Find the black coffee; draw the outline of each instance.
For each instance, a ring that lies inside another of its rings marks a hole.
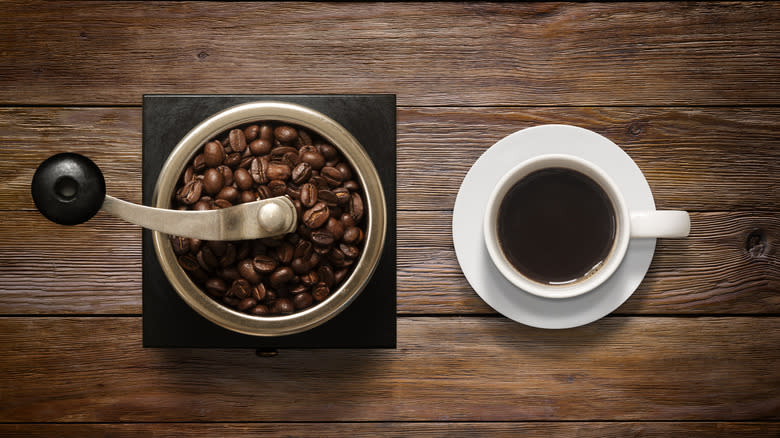
[[[507,259],[520,272],[534,281],[549,284],[560,284],[576,281],[598,268],[610,252],[615,236],[615,214],[611,201],[595,181],[576,171],[563,168],[550,168],[533,172],[511,187],[502,201],[498,212],[497,229],[500,246]]]

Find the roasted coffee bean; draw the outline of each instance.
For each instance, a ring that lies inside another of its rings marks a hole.
[[[349,190],[342,187],[339,187],[332,190],[337,199],[337,204],[342,205],[348,204],[351,196]]]
[[[192,206],[192,209],[196,211],[200,211],[211,210],[213,206],[213,202],[209,199],[205,199],[201,198],[201,200],[196,203]]]
[[[336,167],[326,166],[321,169],[321,176],[325,177],[328,181],[330,185],[334,186],[338,186],[342,182],[344,178],[343,174]]]
[[[310,145],[312,144],[312,140],[310,136],[304,129],[298,131],[298,144],[302,146],[306,145]]]
[[[280,161],[288,166],[293,170],[300,162],[299,156],[297,151],[292,152],[288,152],[283,155]]]
[[[265,301],[270,303],[271,302],[275,301],[277,298],[277,292],[271,289],[266,289],[266,296]]]
[[[333,237],[336,241],[341,240],[344,234],[344,228],[341,222],[333,217],[330,217],[327,222],[325,228],[328,232],[332,234]]]
[[[260,126],[259,137],[265,139],[272,140],[273,138],[273,128],[271,125],[267,124],[261,124]]]
[[[299,151],[295,147],[289,146],[277,146],[271,150],[270,154],[272,161],[282,161],[284,156],[289,153],[299,154]],[[298,160],[296,158],[296,165]]]
[[[257,184],[264,184],[268,182],[267,171],[269,163],[267,157],[260,157],[253,160],[250,166],[250,174],[253,180]]]
[[[237,256],[237,251],[235,245],[229,244],[227,247],[226,251],[223,255],[219,257],[219,262],[220,266],[225,267],[231,265],[236,262]]]
[[[277,127],[274,131],[274,135],[276,139],[283,143],[290,144],[298,138],[298,133],[296,129],[290,126],[284,125]]]
[[[343,267],[345,262],[347,258],[345,254],[338,248],[334,247],[329,251],[327,255],[328,259],[332,264],[333,266],[338,267]],[[334,281],[335,283],[335,276]]]
[[[342,283],[345,279],[347,275],[349,270],[346,268],[345,268],[337,270],[334,274],[334,280],[336,284],[338,284]]]
[[[193,254],[197,253],[200,249],[202,245],[202,240],[195,238],[190,238],[189,241],[190,248],[190,252]]]
[[[250,149],[253,154],[258,156],[268,154],[272,147],[272,143],[266,139],[260,138],[253,141],[248,145]]]
[[[299,187],[292,185],[287,185],[286,194],[288,196],[293,200],[299,200],[301,192]]]
[[[347,228],[344,232],[342,239],[345,243],[350,244],[357,244],[361,242],[363,238],[363,233],[361,229],[355,226],[352,226]]]
[[[323,156],[325,160],[332,160],[338,158],[338,152],[335,147],[329,144],[325,143],[321,143],[316,146],[318,150]]]
[[[354,226],[356,225],[355,221],[349,213],[343,213],[340,218],[341,221],[345,228],[345,229],[349,227]]]
[[[266,255],[258,255],[253,258],[252,263],[253,266],[256,271],[263,274],[270,274],[275,270],[277,266],[277,262],[273,258]]]
[[[259,198],[258,197],[257,193],[252,190],[245,190],[240,193],[239,200],[242,203],[246,203],[255,201]]]
[[[217,199],[223,199],[228,201],[232,203],[236,203],[239,198],[239,190],[231,186],[225,186],[219,192],[216,196]]]
[[[252,284],[257,284],[261,281],[261,277],[259,273],[254,269],[254,264],[252,259],[244,259],[239,262],[238,266],[238,270],[241,276],[245,279]]]
[[[203,183],[199,180],[195,179],[186,184],[182,188],[177,191],[177,199],[182,203],[187,205],[191,205],[199,200],[203,189]]]
[[[309,265],[312,269],[317,268],[320,262],[320,256],[314,251],[313,250],[312,254],[309,259]]]
[[[290,178],[291,174],[290,167],[284,164],[271,162],[269,163],[265,174],[268,179],[272,180],[276,179],[284,181]]]
[[[260,304],[251,309],[250,313],[253,315],[260,316],[264,316],[269,315],[270,311],[267,306],[263,305],[264,304]]]
[[[290,289],[289,292],[292,295],[297,295],[303,293],[308,292],[309,288],[305,285],[300,283]]]
[[[252,189],[253,185],[253,180],[249,172],[246,169],[240,168],[233,172],[233,175],[237,188],[241,190],[248,190]]]
[[[258,199],[267,199],[271,197],[272,197],[272,193],[268,186],[266,185],[262,185],[258,187],[257,191]]]
[[[353,180],[348,180],[350,181],[345,181],[342,186],[352,192],[354,192],[359,191],[360,187],[359,187],[358,183]]]
[[[295,312],[295,308],[292,302],[289,298],[280,298],[273,302],[272,312],[278,314],[291,314]]]
[[[305,225],[311,229],[315,229],[320,227],[326,223],[329,217],[330,213],[327,206],[324,202],[319,202],[312,207],[304,212],[303,217],[303,221]]]
[[[186,254],[178,257],[178,261],[180,266],[186,271],[191,272],[197,270],[200,266],[198,262],[195,257],[190,254]]]
[[[294,254],[294,258],[299,258],[308,259],[312,253],[313,249],[311,242],[307,240],[299,239],[299,240],[295,247]]]
[[[319,278],[317,272],[315,271],[310,271],[304,274],[301,274],[301,284],[310,287],[317,284],[319,282]]]
[[[231,286],[229,290],[227,291],[227,295],[240,299],[243,299],[249,297],[251,293],[251,287],[248,281],[243,278],[241,278],[234,281]]]
[[[296,184],[302,184],[306,182],[310,178],[312,174],[312,169],[310,164],[306,162],[301,162],[296,165],[296,167],[292,170],[291,175],[292,181]]]
[[[244,133],[246,140],[250,142],[254,140],[258,137],[259,133],[259,126],[257,125],[250,125],[244,129]]]
[[[226,294],[222,299],[223,303],[231,307],[236,308],[240,302],[240,299],[234,297]]]
[[[217,169],[220,173],[222,173],[224,180],[224,185],[227,186],[233,185],[234,181],[234,173],[229,166],[225,165],[221,165],[217,167]]]
[[[333,286],[335,282],[333,269],[329,265],[323,264],[318,268],[317,273],[319,277],[320,281],[329,287]]]
[[[294,296],[293,303],[296,309],[301,310],[310,307],[313,303],[313,298],[311,294],[307,292],[303,292]]]
[[[280,287],[291,280],[295,274],[293,270],[289,267],[285,266],[276,269],[269,277],[269,281],[271,286],[278,289]]]
[[[329,296],[330,292],[330,288],[323,282],[319,282],[313,289],[311,293],[313,298],[318,301],[323,301]]]
[[[328,247],[335,242],[335,236],[330,232],[326,230],[313,230],[311,234],[311,239],[314,244],[323,247]]]
[[[245,134],[243,130],[237,129],[232,129],[229,133],[229,142],[232,150],[238,152],[242,152],[246,149],[247,145],[247,139]]]
[[[237,309],[240,311],[246,311],[250,309],[255,307],[257,303],[257,300],[250,296],[250,297],[245,298],[238,304]]]
[[[268,188],[272,197],[282,196],[286,194],[287,190],[287,186],[285,182],[281,180],[275,179],[270,181],[267,185]]]
[[[363,216],[364,212],[363,202],[361,196],[357,193],[352,193],[348,208],[348,213],[352,216],[356,223],[359,223]]]
[[[330,213],[330,217],[336,219],[340,218],[342,214],[342,208],[339,206],[331,206],[333,207],[329,207]]]
[[[205,159],[203,153],[196,155],[192,163],[193,171],[196,172],[202,172],[206,167]]]
[[[333,191],[329,190],[318,190],[318,200],[326,203],[330,207],[335,207],[338,203],[338,197]]]
[[[295,250],[292,244],[285,242],[276,248],[275,251],[276,260],[281,264],[289,264],[293,258]]]
[[[218,208],[228,208],[232,206],[232,203],[224,199],[216,199],[214,202],[214,206]]]
[[[224,175],[215,168],[210,168],[205,171],[203,182],[203,188],[207,194],[216,195],[224,186]]]
[[[209,167],[215,167],[223,163],[226,157],[224,148],[220,142],[216,141],[210,141],[204,146],[203,157],[205,165]]]
[[[343,162],[339,162],[335,167],[341,172],[342,176],[342,181],[350,180],[353,176],[351,168],[349,165]]]
[[[171,243],[175,254],[178,256],[184,255],[190,251],[190,242],[189,238],[178,236],[171,236]]]
[[[240,164],[242,160],[242,154],[237,152],[235,153],[228,154],[224,161],[224,165],[228,166],[231,168],[237,168]]]
[[[299,199],[298,199],[293,200],[294,209],[295,207],[297,217],[302,217],[303,211],[303,205]]]
[[[195,176],[193,168],[193,166],[188,166],[185,170],[182,180],[183,184],[186,184],[193,180]]]
[[[300,161],[310,164],[313,170],[319,170],[323,167],[325,163],[325,159],[321,153],[313,151],[306,151],[300,155]]]
[[[317,203],[318,199],[318,190],[313,184],[307,183],[301,186],[301,191],[300,200],[303,206],[308,207],[312,207]]]
[[[343,254],[348,258],[353,259],[357,258],[360,253],[360,249],[356,246],[342,243],[338,247]]]
[[[211,277],[205,281],[204,286],[208,292],[212,295],[223,296],[226,292],[228,288],[226,282],[221,278]]]
[[[233,265],[234,266],[229,266],[217,271],[218,276],[231,283],[237,279],[242,278],[239,273],[237,268]]]
[[[318,190],[325,189],[330,189],[330,187],[327,182],[322,176],[313,174],[313,175],[309,180],[309,182],[313,184]]]
[[[255,157],[254,156],[250,154],[249,156],[243,156],[240,162],[238,167],[247,170],[251,167],[251,163]]]
[[[219,267],[219,261],[218,257],[210,246],[204,245],[198,253],[197,256],[198,260],[202,265],[205,270],[210,271],[215,269]]]
[[[307,259],[301,258],[294,258],[290,264],[291,267],[295,273],[301,275],[306,273],[310,270],[310,266]]]
[[[266,289],[265,284],[261,282],[252,288],[251,294],[253,298],[254,298],[259,302],[266,298]]]
[[[320,255],[320,256],[324,256],[328,254],[331,248],[330,246],[325,246],[315,245],[314,248],[314,253]]]

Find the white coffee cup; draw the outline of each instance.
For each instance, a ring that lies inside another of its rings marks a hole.
[[[569,298],[587,293],[605,282],[617,269],[625,256],[631,238],[653,238],[686,237],[690,229],[690,218],[686,211],[630,211],[627,206],[619,189],[611,178],[601,169],[590,162],[575,156],[559,154],[536,156],[520,164],[509,171],[501,178],[490,195],[483,222],[484,240],[493,263],[505,278],[523,291],[545,298]],[[559,284],[543,283],[530,278],[514,267],[507,258],[501,248],[498,233],[498,215],[501,204],[510,189],[534,171],[551,168],[561,168],[573,170],[586,176],[592,180],[604,191],[611,203],[614,211],[615,230],[611,249],[597,268],[575,281]]]

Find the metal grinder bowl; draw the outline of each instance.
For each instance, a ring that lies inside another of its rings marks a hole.
[[[153,230],[153,245],[162,269],[175,290],[187,304],[204,317],[220,326],[236,332],[257,336],[279,336],[302,332],[322,324],[335,316],[347,307],[365,288],[377,266],[385,243],[387,217],[385,197],[377,170],[363,147],[345,128],[327,116],[304,106],[276,101],[262,101],[238,105],[222,111],[204,120],[189,132],[176,146],[162,167],[155,187],[152,205],[159,208],[170,208],[175,188],[188,163],[206,143],[222,132],[244,124],[267,121],[295,124],[306,128],[318,134],[337,148],[351,165],[363,190],[364,205],[366,206],[364,248],[350,275],[326,300],[300,312],[281,316],[255,316],[232,310],[209,297],[191,280],[179,265],[168,235]]]

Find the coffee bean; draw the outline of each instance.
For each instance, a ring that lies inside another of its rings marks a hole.
[[[297,295],[303,293],[308,292],[309,288],[305,285],[301,284],[298,284],[289,290],[290,295]]]
[[[259,302],[266,298],[266,288],[264,284],[265,283],[260,283],[258,284],[252,288],[251,293],[252,297],[256,299]]]
[[[340,184],[344,178],[343,174],[336,167],[326,166],[321,169],[321,176],[325,177],[328,181],[330,185],[335,186]]]
[[[286,242],[281,245],[275,249],[276,260],[281,264],[289,264],[293,258],[295,250],[293,246],[290,243]]]
[[[306,151],[300,155],[300,160],[307,163],[311,166],[313,170],[319,170],[323,167],[325,163],[325,159],[321,153],[314,151]]]
[[[248,190],[252,189],[253,184],[253,180],[249,172],[245,169],[239,167],[233,174],[234,179],[238,189],[243,190]]]
[[[345,228],[345,229],[356,225],[355,221],[349,213],[344,213],[340,216],[340,220]]]
[[[177,199],[182,203],[187,205],[191,205],[199,200],[203,189],[203,183],[199,180],[195,179],[186,184],[182,188],[177,191]]]
[[[200,250],[196,255],[199,265],[205,270],[210,272],[214,270],[219,267],[219,262],[218,257],[214,254],[212,249],[207,246],[203,246]]]
[[[329,190],[318,190],[318,199],[323,202],[324,202],[330,207],[334,207],[338,205],[338,197],[333,191]]]
[[[290,144],[298,138],[298,133],[296,129],[290,126],[284,125],[277,127],[274,131],[274,135],[276,139],[283,143]]]
[[[294,272],[295,273],[300,275],[305,274],[311,269],[307,260],[308,259],[300,258],[295,258],[291,261],[290,265]]]
[[[342,186],[352,192],[354,192],[359,191],[360,187],[356,181],[352,180],[348,180],[350,181],[345,181]]]
[[[337,270],[334,274],[334,280],[336,284],[339,284],[343,282],[346,278],[349,271],[347,268]]]
[[[318,190],[313,184],[307,183],[301,186],[301,195],[300,200],[304,207],[312,207],[317,203],[318,199]]]
[[[319,202],[312,207],[304,212],[303,217],[303,221],[305,225],[311,229],[315,229],[320,227],[326,223],[329,217],[330,213],[326,204],[322,202]]]
[[[245,134],[243,130],[237,129],[232,129],[229,133],[229,142],[232,149],[237,152],[242,152],[246,149],[247,145],[247,139]]]
[[[235,188],[231,186],[225,186],[219,192],[216,196],[217,199],[223,199],[228,201],[234,204],[239,198],[239,191]]]
[[[224,199],[216,199],[214,202],[214,206],[218,208],[228,208],[232,206],[232,203]]]
[[[273,138],[273,128],[271,125],[267,124],[260,124],[259,138],[270,140],[274,139]]]
[[[292,201],[295,209],[297,217],[299,218],[302,216],[303,210],[303,206],[300,200],[296,199]]]
[[[229,244],[225,252],[222,256],[219,256],[219,264],[222,268],[234,264],[237,258],[237,253],[235,245]]]
[[[200,249],[202,245],[202,241],[199,239],[194,238],[190,238],[189,240],[190,250],[191,253],[197,253]]]
[[[240,193],[239,200],[241,203],[245,203],[252,202],[258,199],[258,197],[257,193],[252,190],[245,190]]]
[[[325,246],[315,245],[314,248],[314,253],[318,255],[323,256],[327,255],[330,251],[331,247],[329,246]]]
[[[260,316],[264,316],[269,315],[270,311],[267,306],[263,305],[264,304],[259,304],[249,312],[253,315]]]
[[[228,266],[224,268],[217,271],[218,276],[222,278],[226,281],[231,283],[237,279],[242,278],[238,270],[235,266]]]
[[[320,302],[324,300],[329,296],[330,292],[329,286],[328,286],[323,282],[319,282],[313,289],[311,293],[314,299]]]
[[[194,159],[193,158],[192,167],[194,172],[202,172],[206,167],[205,159],[203,153],[196,155]]]
[[[182,180],[183,184],[185,184],[193,180],[195,176],[193,166],[188,166],[185,170]]]
[[[342,238],[345,243],[350,244],[357,244],[361,242],[363,237],[363,232],[359,228],[355,226],[351,226],[345,230]]]
[[[361,196],[357,193],[352,193],[351,198],[349,204],[348,211],[357,224],[362,219],[364,212],[363,202]]]
[[[348,164],[344,162],[339,162],[335,167],[341,172],[342,176],[342,181],[350,180],[352,178],[353,174],[351,168]]]
[[[291,172],[290,168],[286,165],[273,162],[269,163],[265,173],[266,177],[270,180],[278,179],[284,181],[290,178]]]
[[[334,275],[332,268],[328,265],[323,264],[318,268],[317,273],[319,277],[320,281],[329,287],[333,286],[335,282]]]
[[[307,240],[300,239],[295,248],[294,253],[294,258],[299,258],[308,259],[313,251],[312,243]]]
[[[205,165],[209,167],[215,167],[222,164],[226,157],[224,148],[220,142],[216,141],[210,141],[204,146],[203,157]]]
[[[303,292],[294,296],[293,301],[295,308],[299,310],[307,308],[311,306],[313,302],[313,298],[311,294],[307,292]]]
[[[343,187],[339,187],[332,190],[332,191],[336,197],[337,204],[342,205],[348,204],[350,200],[351,196],[349,190]]]
[[[259,199],[267,199],[271,197],[272,197],[272,193],[268,186],[266,185],[260,185],[257,190],[257,194]]]
[[[332,234],[333,237],[336,241],[341,240],[344,234],[344,228],[341,222],[337,219],[330,217],[327,222],[325,228],[328,232]]]
[[[306,162],[301,162],[292,170],[291,175],[292,181],[296,184],[302,184],[306,182],[310,178],[312,174],[312,169],[310,164]]]
[[[253,160],[250,166],[250,174],[254,182],[258,184],[264,184],[268,182],[267,171],[269,164],[268,157],[260,157]]]
[[[357,258],[360,253],[360,249],[356,246],[342,243],[338,247],[343,254],[348,258],[353,259]]]
[[[291,199],[295,200],[299,200],[300,198],[300,188],[294,185],[289,185],[287,186],[286,195],[289,196]]]
[[[316,271],[310,271],[304,274],[301,274],[301,284],[310,287],[317,284],[319,281],[319,277]]]
[[[211,277],[205,281],[204,286],[207,292],[211,295],[223,296],[226,292],[228,288],[226,282],[221,278]]]
[[[234,181],[234,174],[230,167],[226,165],[221,165],[216,168],[223,176],[224,181],[224,185],[227,186],[233,185]]]
[[[190,254],[186,254],[178,257],[178,261],[180,266],[186,271],[191,272],[199,269],[199,264],[195,257]]]
[[[313,174],[309,181],[311,183],[319,190],[326,189],[330,189],[330,187],[327,182],[322,176]]]
[[[171,236],[171,243],[175,254],[178,256],[184,255],[190,251],[190,241],[188,238],[179,236]]]
[[[277,299],[277,294],[274,290],[270,289],[266,289],[266,296],[265,301],[269,303],[271,303]]]
[[[289,146],[278,146],[274,148],[270,151],[271,160],[274,161],[281,162],[284,156],[289,153],[298,154],[299,152],[295,147]],[[299,161],[296,157],[296,165],[298,161]]]
[[[293,277],[295,275],[293,271],[290,267],[285,266],[276,269],[269,277],[269,281],[272,287],[277,288],[281,287],[286,283],[290,281]]]
[[[234,281],[231,286],[229,290],[227,291],[227,295],[240,299],[243,299],[249,297],[251,293],[251,287],[246,279],[241,278]]]
[[[273,304],[272,308],[272,312],[278,314],[291,314],[295,312],[295,308],[291,300],[287,298],[278,298]]]
[[[238,304],[237,309],[240,311],[246,311],[250,309],[255,307],[257,303],[257,300],[250,296],[250,297],[245,298]]]
[[[253,154],[258,156],[268,154],[272,147],[272,143],[268,139],[260,138],[253,141],[249,144],[249,148]]]
[[[222,302],[227,305],[231,307],[236,308],[240,302],[241,300],[232,296],[226,294],[222,299]]]
[[[214,195],[218,193],[224,186],[224,175],[215,168],[210,168],[205,171],[203,182],[203,189],[208,193]]]
[[[335,239],[334,235],[330,232],[326,230],[314,230],[311,234],[311,239],[314,244],[323,247],[328,247],[334,243]]]
[[[253,260],[247,258],[239,261],[238,266],[238,270],[241,276],[253,285],[258,284],[261,280],[261,276],[254,268]]]
[[[323,155],[326,160],[332,160],[338,158],[338,152],[335,147],[329,144],[325,143],[319,143],[316,147],[319,152]]]
[[[244,129],[244,133],[246,140],[251,142],[257,138],[259,134],[259,126],[257,125],[250,125]]]
[[[284,164],[288,166],[292,169],[296,167],[300,162],[299,156],[297,151],[292,152],[288,152],[283,155],[280,161]]]
[[[253,266],[256,271],[263,274],[270,274],[275,270],[277,266],[277,262],[272,258],[268,256],[264,255],[258,255],[253,258],[252,263]]]

